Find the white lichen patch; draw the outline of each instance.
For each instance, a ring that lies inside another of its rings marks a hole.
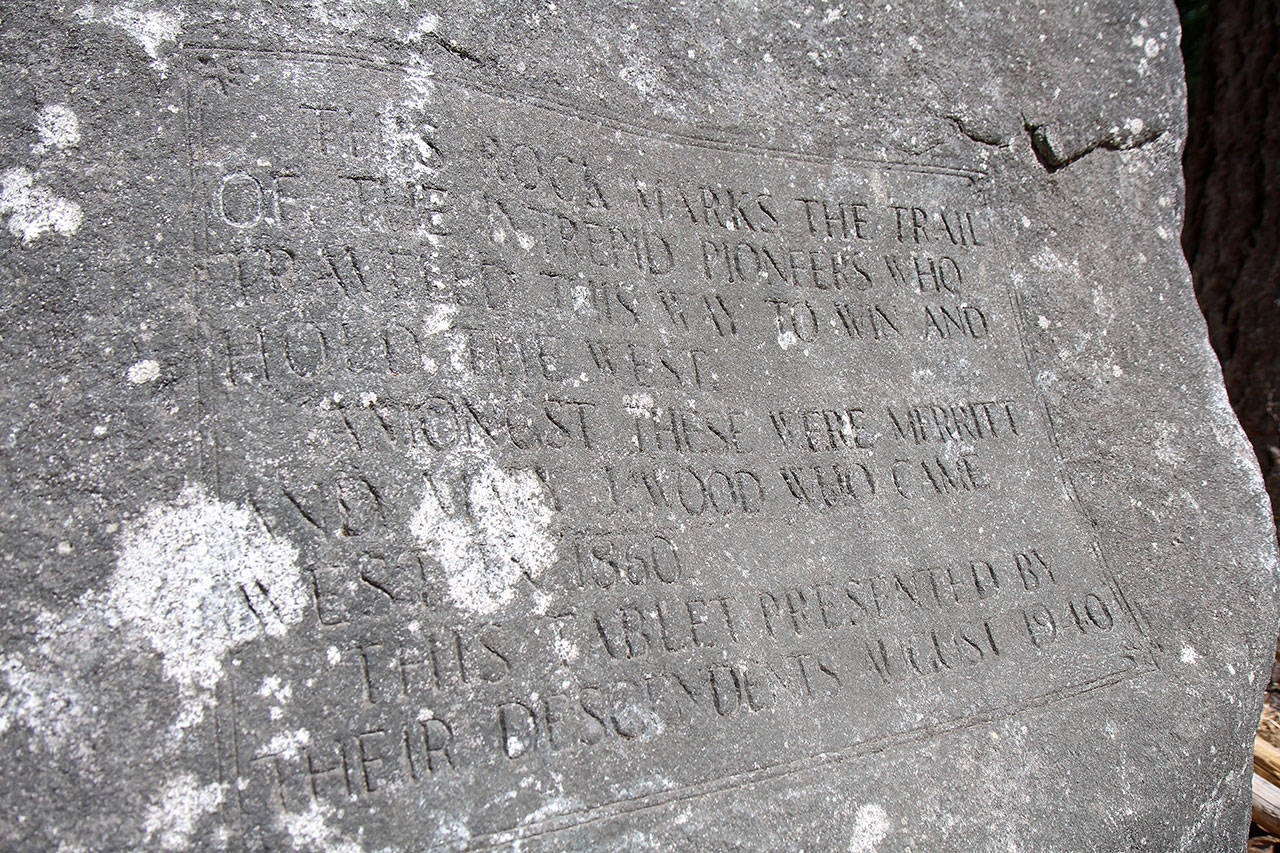
[[[584,804],[579,798],[560,794],[544,797],[538,808],[525,817],[522,822],[526,825],[549,819],[564,814],[583,809]]]
[[[64,236],[72,236],[80,226],[83,216],[79,205],[58,196],[47,188],[37,183],[38,175],[23,167],[15,167],[8,170],[0,179],[0,216],[8,216],[7,226],[10,233],[28,243],[48,232],[55,232]]]
[[[633,87],[643,96],[647,97],[651,96],[660,89],[660,75],[652,68],[637,62],[617,69],[620,79]]]
[[[1177,426],[1167,421],[1159,420],[1153,424],[1154,439],[1151,445],[1157,458],[1164,464],[1171,467],[1176,467],[1185,461],[1182,449],[1183,438],[1180,434]]]
[[[413,28],[400,36],[401,41],[411,44],[421,42],[425,36],[435,34],[441,23],[438,15],[429,12],[421,16]]]
[[[325,26],[344,32],[353,32],[366,29],[376,20],[381,20],[385,15],[385,10],[377,4],[366,0],[313,0],[310,4],[310,15],[312,19]]]
[[[887,834],[890,827],[888,817],[884,809],[876,804],[866,804],[857,810],[848,848],[849,853],[871,853]]]
[[[0,690],[0,735],[16,726],[25,726],[48,752],[65,756],[70,752],[81,758],[92,749],[93,733],[101,698],[93,675],[103,652],[110,647],[113,627],[98,592],[92,590],[82,595],[79,604],[68,611],[58,612],[41,609],[36,614],[33,642],[23,649],[13,649],[0,656],[0,675],[4,676]]]
[[[492,614],[509,603],[515,594],[519,580],[525,574],[535,579],[554,563],[556,547],[551,527],[553,512],[547,492],[535,474],[526,470],[506,471],[488,461],[468,477],[466,507],[453,505],[430,487],[410,523],[410,532],[440,563],[446,575],[449,594],[457,606],[478,614]]]
[[[467,347],[466,339],[460,334],[450,334],[445,337],[446,350],[448,354],[450,369],[461,377],[469,377]]]
[[[310,733],[305,729],[300,728],[291,732],[285,731],[273,735],[265,750],[264,754],[278,756],[286,760],[292,760],[298,757],[300,751],[310,743]]]
[[[279,720],[284,716],[285,708],[292,700],[292,685],[282,680],[279,676],[271,675],[264,678],[257,694],[264,699],[273,700],[276,704],[268,710],[272,720]]]
[[[16,655],[0,656],[0,672],[5,678],[5,690],[0,693],[0,735],[16,725],[25,725],[40,739],[51,752],[58,752],[70,738],[87,713],[87,704],[76,681],[66,672],[50,666],[45,661],[29,662]]]
[[[634,413],[639,413],[652,411],[656,405],[656,401],[652,394],[645,392],[635,392],[635,393],[624,395],[622,401],[624,407]]]
[[[360,846],[346,839],[328,823],[334,812],[333,806],[314,801],[307,811],[298,813],[285,812],[280,815],[280,823],[290,837],[294,849],[301,851],[323,851],[323,853],[363,853]]]
[[[212,499],[200,487],[188,487],[174,502],[153,507],[119,533],[116,569],[105,591],[87,590],[70,609],[38,613],[32,644],[0,654],[0,734],[22,725],[51,753],[65,753],[69,746],[81,754],[90,749],[103,705],[98,661],[138,646],[148,646],[161,654],[163,673],[178,685],[181,703],[169,735],[177,736],[201,719],[222,674],[221,659],[228,650],[257,637],[281,634],[304,615],[306,599],[294,547],[271,536],[247,509]],[[283,704],[291,698],[290,686],[277,680],[270,683],[270,697]]]
[[[458,311],[457,305],[442,303],[436,303],[431,305],[425,316],[423,324],[423,331],[425,335],[430,336],[451,330]]]
[[[446,812],[440,816],[438,825],[432,836],[428,849],[433,849],[466,842],[471,839],[472,835],[466,820],[466,815]]]
[[[398,100],[386,100],[382,112],[382,137],[387,142],[385,164],[386,175],[399,182],[414,182],[433,175],[442,165],[435,138],[438,129],[431,118],[431,105],[434,95],[434,70],[430,64],[414,52],[404,70],[402,97]],[[438,238],[439,213],[435,212],[417,230],[418,236]],[[429,205],[437,206],[444,201],[438,190],[425,190],[428,196],[424,199]]]
[[[177,683],[187,703],[180,726],[199,720],[210,693],[223,675],[221,659],[231,649],[265,635],[280,636],[301,619],[307,602],[294,546],[271,535],[248,509],[212,498],[200,486],[189,486],[172,502],[153,507],[121,532],[117,566],[108,587],[109,603],[123,622],[138,630],[162,657],[163,673]]]
[[[264,699],[274,699],[279,705],[287,705],[292,699],[292,685],[282,680],[279,676],[273,675],[264,678],[257,694]]]
[[[216,783],[201,786],[191,774],[182,774],[169,781],[159,793],[158,801],[149,808],[144,822],[145,842],[156,842],[165,850],[187,850],[191,836],[201,818],[216,811],[223,800],[223,786]]]
[[[134,363],[127,369],[126,378],[132,384],[144,384],[153,381],[159,377],[160,367],[157,361],[153,359],[145,359]]]
[[[111,25],[123,31],[142,47],[146,54],[154,60],[151,64],[153,68],[163,71],[167,66],[160,58],[161,48],[167,43],[175,43],[181,34],[183,16],[182,12],[163,9],[144,9],[137,3],[121,3],[108,8],[91,3],[78,9],[75,14],[84,21]]]
[[[61,104],[51,104],[42,108],[38,114],[36,128],[40,141],[33,149],[33,153],[39,155],[51,151],[59,151],[79,145],[81,136],[78,118],[68,106]]]

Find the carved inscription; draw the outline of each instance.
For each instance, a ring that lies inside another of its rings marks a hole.
[[[268,530],[298,546],[311,590],[312,616],[277,647],[243,651],[219,709],[245,822],[269,844],[272,810],[302,811],[315,801],[360,805],[399,795],[434,805],[415,817],[437,844],[458,840],[443,814],[464,801],[477,834],[510,832],[541,805],[535,780],[567,769],[581,812],[839,750],[977,715],[1008,713],[1155,664],[1123,578],[1107,567],[1072,496],[1022,346],[1008,280],[1007,229],[978,177],[955,170],[892,168],[748,147],[739,150],[554,109],[530,97],[342,61],[193,50],[213,72],[192,93],[200,227],[198,281],[208,464],[223,493],[254,507]],[[699,770],[670,759],[697,745]]]

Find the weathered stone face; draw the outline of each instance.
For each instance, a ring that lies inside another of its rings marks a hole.
[[[244,5],[32,7],[3,37],[10,96],[4,106],[6,462],[3,831],[7,845],[388,849],[720,847],[835,849],[1221,849],[1243,838],[1247,752],[1275,626],[1274,539],[1254,461],[1226,402],[1179,251],[1182,94],[1173,9],[1049,11],[934,6],[683,9],[440,8],[416,13],[358,2],[287,8]]]

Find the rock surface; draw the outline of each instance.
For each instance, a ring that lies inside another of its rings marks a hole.
[[[1023,4],[528,4],[246,3],[13,3],[0,34],[0,154],[4,460],[0,823],[3,846],[20,849],[484,849],[1223,850],[1244,844],[1249,749],[1276,628],[1275,536],[1256,462],[1229,406],[1180,251],[1183,89],[1173,6],[1106,2],[1043,10]]]

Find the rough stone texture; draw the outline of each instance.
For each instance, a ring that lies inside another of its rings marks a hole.
[[[1191,265],[1198,298],[1209,323],[1210,338],[1221,361],[1229,394],[1261,463],[1274,509],[1280,504],[1280,340],[1280,182],[1271,153],[1280,142],[1280,95],[1273,86],[1257,85],[1260,80],[1274,79],[1280,68],[1280,10],[1266,4],[1243,2],[1214,2],[1205,36],[1201,94],[1193,119],[1186,165],[1189,204],[1183,243]]]
[[[578,5],[415,5],[319,0],[305,4],[9,4],[0,34],[4,376],[3,673],[0,837],[9,848],[478,849],[1223,850],[1244,844],[1249,749],[1276,628],[1274,535],[1256,461],[1229,406],[1180,252],[1183,97],[1175,12],[1165,4],[1094,3],[1044,10],[1018,3]]]

